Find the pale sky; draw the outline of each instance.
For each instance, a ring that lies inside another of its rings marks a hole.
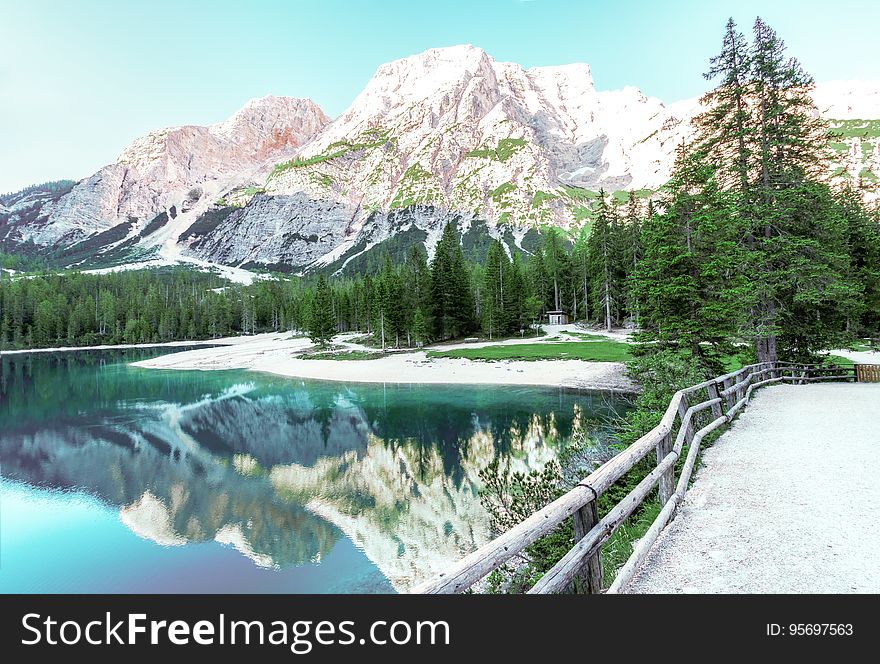
[[[719,51],[724,23],[731,14],[747,34],[757,13],[774,27],[817,80],[880,78],[880,50],[877,46],[880,2],[845,0],[739,0],[728,2],[669,0],[431,0],[142,0],[0,0],[0,192],[14,191],[32,183],[66,178],[79,179],[112,162],[129,141],[155,128],[184,124],[208,124],[227,118],[248,99],[271,94],[313,98],[332,118],[343,111],[367,82],[379,64],[435,47],[471,42],[496,58],[530,66],[588,62],[599,90],[633,85],[668,102],[698,95],[707,88],[701,75],[710,56]]]

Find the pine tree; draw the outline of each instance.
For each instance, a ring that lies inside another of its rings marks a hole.
[[[818,351],[845,344],[847,323],[857,316],[860,306],[860,295],[857,283],[850,279],[849,230],[846,218],[826,184],[806,181],[798,185],[779,189],[774,195],[771,241],[766,243],[760,258],[771,261],[772,269],[764,271],[768,291],[773,293],[775,322],[778,332],[774,341],[781,355],[795,360],[811,360]]]
[[[672,180],[667,185],[663,213],[650,216],[643,225],[642,238],[644,257],[640,262],[635,280],[637,297],[640,304],[641,339],[655,343],[651,350],[658,351],[669,348],[686,351],[697,360],[706,374],[716,375],[723,370],[723,355],[733,352],[733,343],[740,325],[748,284],[739,270],[742,252],[738,244],[737,228],[731,221],[735,214],[733,193],[719,189],[714,170],[702,153],[691,153],[683,145],[679,150]]]
[[[552,309],[557,310],[562,310],[563,298],[562,289],[568,269],[568,255],[566,251],[561,230],[554,226],[545,229],[542,245],[540,249],[549,282],[552,287]]]
[[[572,298],[572,316],[574,320],[582,319],[586,320],[590,318],[589,311],[589,272],[590,268],[589,237],[590,233],[589,227],[585,225],[580,230],[572,250],[571,260]]]
[[[362,296],[362,300],[359,306],[361,312],[362,320],[360,328],[371,334],[373,333],[372,322],[372,317],[373,305],[372,301],[373,293],[373,278],[368,274],[364,276],[363,285],[361,292]]]
[[[332,306],[331,294],[325,277],[322,273],[319,277],[316,285],[309,318],[308,332],[311,340],[323,347],[335,336],[335,323]]]
[[[540,310],[539,314],[552,309],[552,300],[547,297],[551,292],[551,288],[545,264],[543,251],[539,250],[533,253],[528,262],[528,268],[530,292],[540,303]]]
[[[604,190],[600,190],[596,208],[596,215],[589,238],[590,280],[593,285],[594,310],[601,312],[601,316],[605,329],[611,331],[614,320],[613,312],[616,307],[619,293],[616,270],[617,259],[615,230],[616,212],[609,202]]]
[[[623,279],[624,303],[627,314],[633,321],[634,326],[639,327],[639,305],[635,277],[639,263],[642,259],[643,251],[641,240],[642,227],[644,222],[642,214],[642,207],[635,193],[631,191],[627,202],[622,233],[622,238],[623,245],[621,270]],[[653,207],[649,205],[648,215],[652,214]]]
[[[468,268],[459,242],[455,241],[452,251],[452,282],[453,288],[452,292],[451,307],[455,324],[455,336],[462,336],[470,334],[476,329],[475,318],[475,305]]]
[[[507,334],[510,328],[510,321],[508,317],[510,310],[509,300],[510,296],[510,265],[506,254],[501,244],[497,239],[490,244],[487,254],[483,278],[482,297],[482,324],[484,333],[488,335],[490,339]],[[508,292],[506,301],[505,297],[505,279]]]
[[[815,351],[830,341],[829,319],[852,307],[847,270],[841,268],[840,257],[846,233],[840,233],[840,215],[827,191],[816,187],[817,177],[823,171],[828,130],[817,114],[809,96],[812,80],[795,59],[786,56],[784,43],[760,17],[755,22],[751,47],[729,20],[721,53],[711,60],[707,78],[721,78],[719,86],[703,98],[709,108],[697,121],[699,132],[694,150],[702,152],[717,166],[716,180],[735,195],[736,213],[729,222],[738,229],[744,252],[741,270],[751,278],[748,319],[743,331],[754,339],[758,361],[775,361],[779,355],[779,335],[786,335],[784,353],[801,356]],[[797,266],[804,266],[806,260],[811,264],[808,298],[799,293]],[[834,315],[822,303],[830,292],[837,292],[840,310]],[[796,341],[785,325],[800,325]],[[804,311],[809,300],[816,306],[811,315]],[[819,247],[812,240],[823,236],[827,242]]]
[[[612,204],[614,211],[610,222],[612,283],[614,288],[615,295],[612,304],[612,319],[615,325],[621,325],[626,317],[630,315],[628,305],[630,297],[626,288],[628,275],[632,270],[630,241],[632,240],[627,223],[624,219],[626,212],[616,200],[612,198]]]
[[[434,327],[434,336],[442,340],[454,335],[454,314],[452,310],[453,272],[452,243],[456,242],[451,225],[447,224],[437,245],[431,265],[431,308]]]
[[[853,335],[880,336],[880,218],[876,215],[872,216],[866,208],[860,193],[851,186],[846,186],[837,196],[840,211],[846,223],[848,235],[849,279],[858,292],[860,299],[856,310],[851,313],[845,328]]]
[[[384,349],[388,341],[393,339],[395,347],[399,347],[401,335],[406,333],[405,321],[406,303],[404,297],[401,279],[391,262],[390,257],[386,254],[382,270],[373,281],[373,294],[372,298],[373,314],[373,325],[374,333]]]
[[[390,330],[387,324],[387,311],[390,298],[389,285],[385,278],[385,273],[378,273],[372,282],[372,289],[371,300],[372,310],[371,314],[373,331],[376,338],[380,343],[382,350],[386,348],[386,336]]]
[[[510,332],[516,332],[525,328],[531,321],[526,315],[525,304],[528,293],[526,270],[522,262],[521,253],[514,252],[509,271],[510,275],[508,282],[509,286],[505,291],[505,307],[510,324]]]
[[[406,314],[407,312],[403,286],[400,274],[392,268],[389,260],[388,265],[389,269],[386,278],[388,295],[387,312],[390,331],[394,338],[394,343],[396,348],[401,347],[401,338],[405,335],[407,330],[406,323]]]
[[[443,339],[470,334],[474,329],[474,303],[468,270],[459,242],[452,224],[447,224],[438,243],[431,267],[431,304],[435,335],[439,338]]]
[[[428,266],[426,253],[421,245],[415,243],[410,249],[406,259],[404,285],[406,296],[406,305],[411,314],[408,319],[411,334],[417,342],[424,343],[427,339],[428,330],[430,326],[429,317],[431,298],[431,274]]]
[[[718,170],[719,183],[726,188],[732,188],[740,194],[741,205],[749,188],[750,165],[754,135],[750,112],[749,89],[752,63],[748,43],[731,18],[727,21],[721,54],[711,58],[709,70],[703,76],[708,80],[721,79],[719,85],[701,98],[702,105],[707,109],[694,120],[701,133],[699,149],[717,164],[727,166]]]
[[[750,266],[757,299],[752,318],[758,361],[774,361],[778,358],[777,338],[783,331],[784,323],[801,305],[793,299],[797,274],[793,267],[801,264],[817,225],[826,227],[823,234],[838,241],[841,235],[833,228],[837,223],[833,214],[818,213],[814,206],[819,200],[830,201],[828,196],[815,197],[819,193],[810,182],[822,168],[827,128],[814,114],[815,110],[808,93],[814,83],[794,58],[786,58],[784,42],[759,17],[754,24],[754,40],[751,51],[751,94],[754,101],[755,166],[757,177],[753,184],[751,224],[747,236],[748,245],[752,247]],[[799,331],[798,354],[809,353],[821,347],[827,339],[826,326],[817,319],[815,325],[807,318],[800,321],[808,327]],[[810,257],[810,263],[826,265],[825,277],[837,281],[844,276],[835,271],[841,246],[817,246],[819,254]]]
[[[541,314],[543,306],[538,297],[534,295],[529,295],[524,302],[524,316],[530,327],[534,325],[538,322],[538,319]]]
[[[417,344],[423,344],[427,341],[428,329],[428,325],[422,309],[418,307],[414,314],[413,327],[413,331],[412,331],[414,339]]]

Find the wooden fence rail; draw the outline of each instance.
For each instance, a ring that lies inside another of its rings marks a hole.
[[[829,380],[856,380],[857,369],[778,362],[752,364],[730,373],[678,391],[673,396],[659,424],[625,449],[593,471],[572,489],[503,534],[467,556],[435,578],[412,589],[413,593],[459,593],[465,591],[571,517],[576,544],[527,592],[531,594],[564,592],[574,587],[589,593],[602,592],[601,546],[657,487],[662,510],[606,592],[617,593],[630,581],[661,531],[673,517],[688,488],[702,440],[711,432],[730,422],[748,402],[754,390],[769,384],[784,382],[799,384]],[[597,507],[598,498],[653,451],[657,465],[620,501],[600,518]],[[676,464],[687,446],[687,453],[677,481],[675,477]]]

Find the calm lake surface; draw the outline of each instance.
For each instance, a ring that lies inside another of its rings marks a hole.
[[[479,471],[498,456],[513,469],[540,468],[558,454],[560,442],[589,419],[626,408],[614,394],[513,386],[462,386],[355,384],[299,380],[241,371],[182,372],[135,368],[127,363],[170,351],[132,350],[0,355],[0,592],[327,592],[398,592],[427,578],[489,539],[488,518],[479,501]]]

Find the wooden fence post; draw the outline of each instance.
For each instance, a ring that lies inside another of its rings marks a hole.
[[[687,411],[689,407],[687,395],[683,394],[678,406],[678,417],[682,427],[684,426],[685,418]],[[685,442],[689,445],[693,438],[694,427],[690,421],[686,427],[685,438]],[[658,457],[658,463],[660,460]]]
[[[736,390],[736,402],[741,401],[744,397],[745,391],[748,387],[741,385],[739,385]],[[754,370],[750,368],[744,374],[741,380],[737,380],[738,383],[742,382],[750,378]]]
[[[601,546],[592,557],[588,558],[582,571],[577,575],[575,586],[581,593],[596,594],[602,591],[603,572],[601,558]],[[599,522],[598,511],[596,501],[592,500],[581,508],[572,514],[574,537],[575,542],[580,541]]]
[[[708,395],[710,400],[713,399],[719,398],[719,392],[717,383],[713,382],[707,388]],[[716,403],[711,406],[711,408],[713,419],[717,419],[723,415],[722,407],[721,403]]]
[[[661,475],[659,482],[659,497],[661,506],[665,505],[675,490],[674,472],[675,468],[674,464]],[[672,449],[672,437],[671,432],[665,435],[656,445],[656,456],[658,465],[669,453]]]
[[[727,404],[727,409],[730,410],[735,404],[734,394],[735,393],[731,392],[727,394],[726,393],[725,397]],[[724,390],[728,390],[733,385],[733,381],[737,378],[725,378],[723,382],[723,386]]]

